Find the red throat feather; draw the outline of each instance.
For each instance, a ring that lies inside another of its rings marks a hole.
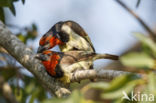
[[[48,73],[52,76],[56,76],[55,68],[56,69],[57,69],[56,66],[59,62],[60,57],[59,56],[58,54],[54,53],[52,53],[52,54],[49,59],[50,60],[44,61],[41,62],[44,64],[44,65]]]
[[[59,45],[63,44],[63,42],[57,38],[56,37],[52,37],[50,40],[50,46],[51,48],[57,45]]]

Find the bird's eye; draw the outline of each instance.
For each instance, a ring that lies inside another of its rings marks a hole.
[[[49,53],[46,55],[50,56],[52,54]]]
[[[62,40],[64,42],[68,42],[69,40],[69,35],[63,32],[60,32],[60,40]]]
[[[60,37],[59,33],[57,33],[56,36],[58,39],[62,40],[61,35]]]
[[[47,40],[45,43],[45,45],[49,43]]]

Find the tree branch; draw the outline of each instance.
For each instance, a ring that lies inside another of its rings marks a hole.
[[[136,19],[144,28],[149,34],[152,40],[153,39],[156,43],[156,33],[154,33],[146,23],[133,11],[125,4],[121,1],[120,0],[116,0],[117,4],[118,3],[126,10],[133,16],[135,17],[133,18],[137,18]]]
[[[104,79],[111,80],[116,77],[120,75],[126,74],[130,74],[131,72],[118,71],[114,70],[107,70],[101,69],[98,71],[95,69],[91,69],[93,70],[83,70],[77,71],[74,73],[72,73],[70,80],[71,78],[71,82],[78,82],[85,79],[96,79],[94,78],[100,79]],[[135,74],[139,77],[141,76],[139,74]]]
[[[40,61],[34,58],[34,54],[35,55],[30,48],[26,47],[21,41],[6,28],[4,24],[0,21],[0,45],[7,50],[10,55],[11,55],[20,63],[33,74],[34,74],[35,77],[38,78],[42,85],[43,84],[49,91],[49,92],[59,97],[69,96],[68,95],[70,94],[70,90],[67,88],[60,82],[55,79],[50,77],[45,70],[43,66],[44,65],[41,65]]]

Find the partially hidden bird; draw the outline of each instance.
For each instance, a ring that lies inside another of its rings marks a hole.
[[[78,50],[63,52],[59,52],[47,50],[46,50],[41,53],[36,54],[36,56],[35,57],[41,61],[44,66],[46,70],[49,75],[60,80],[64,83],[70,83],[70,81],[71,73],[72,73],[78,70],[85,69],[90,69],[90,65],[92,65],[92,62],[97,59],[107,59],[118,60],[118,56],[107,54],[99,54],[88,51],[78,51]]]

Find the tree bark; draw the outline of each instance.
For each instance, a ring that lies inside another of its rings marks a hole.
[[[48,75],[45,70],[43,66],[40,61],[34,58],[35,53],[32,52],[32,50],[22,43],[16,36],[12,34],[6,26],[0,21],[0,46],[1,46],[6,49],[11,56],[12,56],[21,64],[28,70],[37,78],[39,79],[40,83],[44,85],[45,88],[49,90],[49,92],[57,96],[58,97],[64,97],[69,95],[70,93],[70,92],[69,88],[66,88],[65,85],[53,78]]]

